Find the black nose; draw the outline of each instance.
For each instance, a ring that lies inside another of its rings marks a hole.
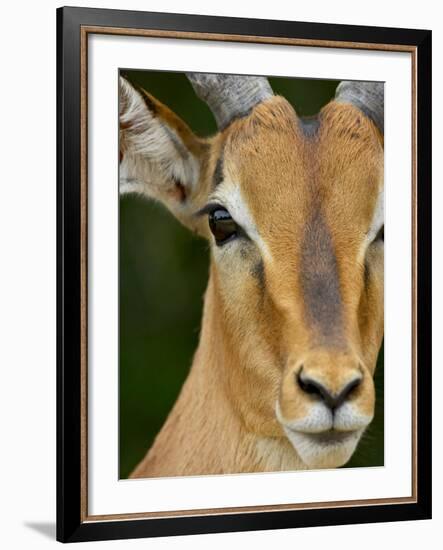
[[[340,391],[334,393],[321,382],[312,375],[309,375],[303,371],[303,366],[296,377],[299,386],[304,393],[316,395],[329,407],[333,410],[337,408],[348,398],[352,391],[358,387],[362,380],[362,376],[359,372],[352,380],[346,382]]]

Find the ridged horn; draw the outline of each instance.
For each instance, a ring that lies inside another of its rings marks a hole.
[[[273,91],[266,77],[219,74],[197,73],[187,73],[187,76],[192,85],[194,90],[199,98],[206,102],[214,115],[219,129],[225,128],[233,119],[248,115],[254,106],[273,96]]]
[[[384,133],[384,84],[380,82],[343,81],[342,81],[337,87],[335,99],[339,102],[352,104],[358,108],[375,123],[382,133]]]

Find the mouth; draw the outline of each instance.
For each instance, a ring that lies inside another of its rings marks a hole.
[[[354,452],[362,434],[363,430],[343,431],[332,429],[316,433],[302,432],[291,429],[285,428],[286,435],[303,462],[310,468],[336,468],[342,466],[348,462]]]
[[[300,419],[289,421],[283,416],[278,401],[276,407],[276,416],[295,451],[304,464],[310,469],[329,468],[336,468],[344,465],[350,460],[365,430],[373,418],[357,414],[354,409],[345,404],[333,415],[329,409],[319,404],[311,406],[310,414]]]
[[[333,429],[318,433],[311,433],[297,432],[299,435],[311,440],[311,443],[324,446],[333,446],[347,443],[358,436],[357,431],[340,431]]]

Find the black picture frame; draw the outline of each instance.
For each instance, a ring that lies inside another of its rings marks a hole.
[[[57,540],[67,542],[255,530],[426,519],[431,518],[431,197],[431,31],[393,28],[250,19],[83,8],[66,7],[57,9],[57,335]],[[397,46],[406,46],[415,50],[416,80],[415,138],[416,148],[416,194],[415,198],[416,228],[415,244],[416,278],[415,307],[416,369],[416,497],[414,502],[397,502],[374,505],[336,506],[307,509],[226,513],[177,517],[154,517],[147,519],[108,519],[89,521],[82,511],[82,490],[85,480],[82,464],[85,454],[82,426],[83,399],[82,386],[82,296],[82,210],[85,200],[81,188],[81,160],[82,150],[81,43],[82,27],[100,27],[262,37],[324,41],[326,46],[336,43],[383,44],[393,49]]]

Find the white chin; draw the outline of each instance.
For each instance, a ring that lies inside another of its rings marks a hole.
[[[336,468],[342,466],[347,463],[353,454],[364,430],[358,430],[351,432],[344,432],[336,437],[325,434],[311,434],[299,432],[285,427],[285,431],[288,438],[301,459],[310,469]]]

